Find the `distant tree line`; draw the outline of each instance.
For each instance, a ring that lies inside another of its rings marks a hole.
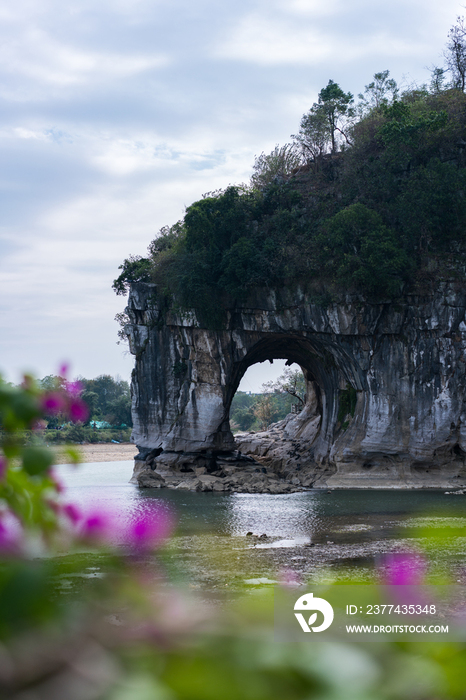
[[[224,307],[246,299],[253,287],[277,288],[299,284],[324,305],[342,290],[361,294],[376,300],[397,298],[408,290],[427,288],[443,273],[461,275],[458,264],[464,257],[466,242],[466,30],[461,17],[448,34],[444,67],[432,67],[430,83],[401,90],[387,70],[376,73],[357,100],[332,80],[319,92],[318,99],[301,119],[300,128],[290,142],[256,158],[250,185],[233,186],[208,194],[187,208],[184,218],[173,226],[163,228],[149,246],[148,257],[130,257],[120,266],[121,272],[113,286],[117,294],[125,294],[133,281],[155,281],[161,307],[195,308],[211,328],[223,322]]]
[[[130,387],[127,381],[104,374],[93,379],[79,378],[72,384],[77,385],[80,397],[87,407],[89,415],[82,425],[91,427],[94,422],[103,422],[114,428],[127,427],[132,427]],[[52,392],[63,387],[66,380],[61,376],[49,375],[40,380],[39,385],[43,391]],[[55,412],[45,416],[48,428],[58,428],[66,420],[65,416]]]
[[[305,403],[305,380],[301,370],[286,368],[284,372],[277,380],[262,384],[262,392],[254,394],[238,391],[233,398],[230,410],[230,426],[233,432],[242,431],[259,431],[264,430],[271,424],[282,420],[292,412],[292,405],[296,404],[298,412]]]

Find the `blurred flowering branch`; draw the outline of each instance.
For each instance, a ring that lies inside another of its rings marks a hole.
[[[35,429],[45,412],[60,412],[71,420],[82,420],[81,387],[62,378],[42,394],[31,377],[26,377],[20,388],[0,382],[0,700],[143,700],[150,699],[195,700],[250,698],[256,700],[373,700],[443,699],[464,698],[465,645],[455,644],[393,645],[380,643],[377,649],[347,644],[276,644],[270,622],[273,617],[272,599],[264,595],[247,596],[228,618],[210,601],[209,611],[185,592],[167,586],[154,555],[174,530],[173,514],[159,506],[157,499],[144,499],[144,506],[125,522],[101,506],[87,511],[65,501],[58,477],[52,470],[53,454],[39,442],[24,444],[21,431]],[[426,560],[418,554],[402,553],[387,557],[383,571],[386,582],[395,588],[423,581]],[[284,571],[280,582],[288,588],[302,584],[293,571]],[[393,668],[402,668],[403,674],[393,674]]]

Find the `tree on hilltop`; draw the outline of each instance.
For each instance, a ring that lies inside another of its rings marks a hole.
[[[328,147],[329,139],[328,121],[324,112],[316,102],[311,108],[309,112],[302,117],[298,134],[291,136],[299,148],[305,161],[312,161],[317,164],[319,160],[326,152]]]
[[[372,82],[365,86],[364,94],[357,95],[362,102],[363,107],[371,109],[378,109],[384,105],[388,105],[397,99],[398,93],[398,86],[394,79],[389,77],[389,70],[385,70],[374,74]]]
[[[337,149],[338,134],[342,135],[348,144],[349,142],[347,124],[349,118],[354,117],[353,102],[353,96],[350,92],[346,93],[333,80],[329,80],[328,85],[319,92],[318,102],[313,104],[308,113],[303,116],[298,134],[292,136],[302,152],[306,160],[312,160],[316,162],[327,150],[330,145],[330,153],[335,153]]]
[[[456,23],[449,31],[448,36],[448,40],[444,54],[448,68],[452,75],[452,86],[464,92],[466,87],[466,28],[464,18],[458,16]]]
[[[337,149],[337,132],[341,134],[348,143],[348,138],[344,128],[344,119],[353,116],[354,112],[351,105],[353,104],[353,96],[350,92],[346,93],[342,90],[338,84],[329,79],[328,85],[319,92],[318,103],[327,120],[329,133],[331,142],[331,152],[335,153]]]

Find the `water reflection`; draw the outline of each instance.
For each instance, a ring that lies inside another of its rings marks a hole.
[[[232,534],[244,535],[248,532],[252,532],[257,535],[265,534],[269,537],[276,537],[292,539],[297,538],[308,540],[316,528],[318,515],[318,495],[311,493],[299,493],[295,494],[269,495],[265,494],[237,494],[230,497],[229,527]]]

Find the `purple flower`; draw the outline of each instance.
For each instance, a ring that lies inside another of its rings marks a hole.
[[[78,509],[73,512],[79,519],[78,535],[83,539],[92,542],[111,543],[114,539],[118,531],[118,524],[114,514],[107,511],[103,507],[99,507],[80,516]],[[69,508],[69,515],[72,516],[73,510]]]
[[[421,554],[412,552],[388,553],[384,560],[384,565],[382,571],[382,583],[388,587],[386,594],[389,601],[396,605],[415,606],[419,604],[422,608],[434,602],[424,585],[427,568],[427,562]]]
[[[77,421],[85,422],[89,415],[89,411],[87,406],[81,399],[75,399],[70,402],[69,407],[69,415],[70,419],[74,422],[79,422]]]
[[[0,554],[19,554],[21,547],[21,542],[23,534],[21,526],[15,515],[11,511],[2,512],[0,519]]]
[[[63,508],[63,512],[66,517],[70,520],[73,525],[76,525],[82,518],[81,512],[79,510],[75,505],[70,503],[71,504],[66,504]]]
[[[61,393],[57,392],[50,392],[42,397],[41,403],[42,409],[46,414],[57,414],[64,410],[66,406],[66,402],[64,397]]]
[[[142,504],[142,511],[133,516],[130,523],[118,513],[107,510],[105,506],[96,505],[92,510],[82,515],[71,503],[62,510],[77,528],[77,535],[86,541],[125,547],[136,553],[142,553],[151,551],[162,543],[172,532],[174,525],[174,520],[172,512],[159,504],[149,501]]]
[[[89,411],[87,405],[78,397],[82,391],[80,382],[66,383],[65,390],[50,392],[44,395],[41,400],[41,407],[45,414],[55,414],[64,413],[74,422],[80,421],[84,422],[88,419]]]
[[[84,537],[94,539],[102,539],[108,531],[109,524],[107,518],[100,513],[97,513],[85,518],[83,525],[83,533]]]
[[[69,369],[69,364],[65,362],[60,366],[59,372],[59,376],[66,379]]]
[[[83,386],[82,386],[81,382],[77,381],[73,382],[66,382],[65,387],[67,392],[70,396],[75,398],[79,397],[83,390]]]
[[[147,502],[147,506],[143,510],[130,525],[128,529],[126,538],[128,544],[137,550],[142,551],[146,551],[155,548],[161,544],[169,537],[173,530],[174,526],[174,519],[172,514],[167,508],[163,508],[157,503]]]

